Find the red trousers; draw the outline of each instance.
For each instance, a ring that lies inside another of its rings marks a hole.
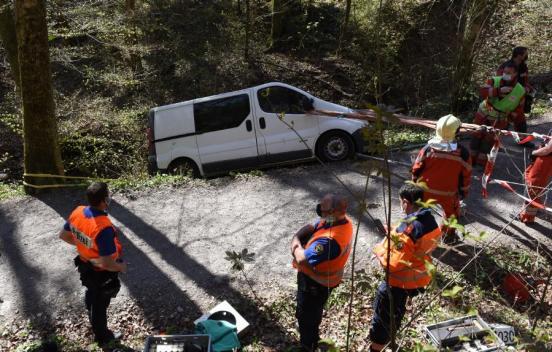
[[[444,215],[447,219],[454,215],[458,220],[460,216],[460,200],[458,195],[452,196],[447,196],[437,195],[430,193],[426,192],[424,195],[424,202],[430,199],[434,199],[443,207]],[[442,232],[446,235],[453,235],[457,230],[453,228],[449,228],[444,224],[441,228]]]
[[[525,172],[525,179],[528,189],[529,197],[533,200],[542,203],[542,198],[540,195],[547,191],[542,188],[547,187],[552,179],[552,155],[541,157],[537,157],[534,162],[528,166]],[[526,223],[534,222],[538,209],[538,208],[531,205],[527,205],[524,211],[520,215],[521,220]]]
[[[484,131],[477,131],[472,135],[472,139],[470,143],[470,150],[473,164],[485,165],[487,161],[487,155],[492,148],[496,139],[495,134]],[[485,115],[480,112],[477,112],[474,119],[473,123],[480,125],[490,126],[499,129],[507,129],[509,123],[507,119],[500,119],[494,120]]]

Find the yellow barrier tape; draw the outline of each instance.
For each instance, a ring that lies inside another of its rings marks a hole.
[[[100,178],[89,177],[73,176],[58,175],[46,174],[34,174],[24,173],[23,176],[26,177],[30,177],[51,178],[61,178],[74,179],[95,180],[107,181],[111,181],[114,179]]]
[[[98,178],[88,177],[70,176],[47,174],[38,174],[24,173],[23,176],[26,177],[49,178],[62,179],[75,179],[93,181],[113,181],[113,179]],[[88,183],[83,183],[73,184],[69,183],[65,184],[57,184],[37,185],[33,184],[23,181],[23,185],[27,187],[38,189],[56,188],[75,187],[79,187],[88,186]]]
[[[23,180],[23,185],[27,187],[29,187],[37,189],[56,188],[73,187],[79,187],[88,186],[88,184],[61,184],[41,185],[36,185],[30,184],[24,181]]]

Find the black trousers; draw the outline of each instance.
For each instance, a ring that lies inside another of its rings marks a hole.
[[[316,348],[320,339],[319,332],[319,327],[322,320],[323,308],[332,290],[333,289],[320,285],[303,273],[299,272],[297,278],[298,283],[297,300],[296,317],[298,321],[300,337],[300,342],[304,351],[314,351]]]
[[[406,310],[407,297],[413,297],[424,291],[424,289],[406,289],[390,286],[390,297],[387,291],[388,286],[386,282],[382,282],[379,286],[377,292],[374,302],[374,314],[372,319],[372,323],[370,331],[370,340],[378,344],[385,344],[390,341],[391,334],[390,329],[391,320],[393,319],[395,332],[399,329]],[[391,315],[390,308],[390,299],[393,300],[394,311]]]
[[[101,271],[95,271],[89,263],[82,262],[78,256],[75,259],[75,265],[77,266],[82,284],[86,287],[85,298],[85,304],[96,342],[100,343],[105,343],[113,339],[113,333],[107,328],[107,312],[111,299],[116,296],[120,288],[120,283],[117,272]]]

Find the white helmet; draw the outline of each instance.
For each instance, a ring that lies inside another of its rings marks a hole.
[[[436,136],[443,142],[454,142],[456,138],[456,133],[458,129],[462,124],[460,120],[452,114],[449,114],[444,116],[439,119],[436,125]]]

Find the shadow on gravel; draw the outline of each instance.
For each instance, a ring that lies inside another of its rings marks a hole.
[[[250,323],[252,328],[250,332],[252,338],[274,348],[291,345],[289,338],[282,328],[263,312],[259,310],[257,303],[246,297],[238,291],[231,287],[226,276],[217,276],[210,272],[207,268],[185,253],[179,246],[174,244],[162,233],[142,220],[136,215],[118,203],[113,201],[111,207],[113,217],[119,221],[132,231],[160,254],[165,262],[179,271],[191,280],[198,286],[206,292],[219,300],[228,299]]]
[[[270,175],[270,177],[285,187],[293,189],[302,189],[308,192],[314,198],[316,203],[323,196],[328,193],[336,193],[347,197],[349,201],[348,215],[353,219],[355,227],[358,220],[357,203],[354,199],[361,199],[364,193],[364,186],[367,176],[363,174],[366,171],[360,167],[348,167],[347,162],[339,163],[335,162],[327,166],[342,179],[343,183],[349,188],[350,192],[323,166],[319,164],[310,171],[314,174],[307,182],[305,179],[291,176],[289,174],[278,172]],[[380,176],[371,175],[366,198],[366,201],[369,206],[373,204],[380,207],[383,212],[383,204],[380,204],[382,179]],[[340,169],[357,173],[361,181],[357,184],[352,184],[343,178],[340,174]],[[361,221],[367,228],[373,228],[375,233],[379,234],[376,230],[374,224],[364,212]],[[391,180],[393,190],[398,190],[404,181],[393,176]],[[377,218],[376,212],[369,210],[372,215]],[[314,210],[315,203],[311,205]]]
[[[152,323],[156,328],[168,327],[166,320],[176,311],[178,306],[186,309],[176,317],[171,317],[170,326],[178,326],[178,317],[193,316],[198,316],[200,309],[189,297],[178,288],[172,280],[156,267],[154,263],[121,232],[120,237],[123,247],[124,258],[131,263],[127,274],[121,274],[120,278],[143,313],[146,319]],[[56,211],[62,218],[66,219],[70,213],[79,203],[73,200],[68,202],[66,198],[56,197],[56,193],[49,192],[35,197]],[[144,282],[141,272],[147,272],[156,278],[154,282]],[[75,193],[74,199],[78,199],[82,196]],[[165,303],[170,302],[178,302],[173,306]],[[180,319],[184,322],[189,323],[189,319]],[[190,326],[182,326],[182,328],[194,328]],[[60,245],[64,244],[60,240]],[[72,273],[77,276],[77,272]]]
[[[163,233],[146,223],[137,215],[131,212],[116,201],[112,201],[110,208],[110,216],[118,221],[138,236],[157,252],[167,264],[181,272],[207,293],[221,300],[228,299],[251,324],[250,336],[245,339],[254,339],[268,346],[278,349],[293,344],[283,329],[263,312],[260,311],[256,303],[231,287],[226,276],[218,276],[213,274],[204,266],[189,256],[178,246],[172,243]],[[129,272],[120,276],[130,294],[144,313],[146,319],[156,326],[193,332],[193,320],[201,315],[201,311],[197,304],[164,273],[156,265],[145,253],[136,246],[122,233],[121,238],[125,260],[129,262]],[[55,193],[37,197],[66,219],[74,206],[62,199],[56,199]],[[34,290],[29,296],[29,302],[37,302],[30,297],[38,294]],[[20,269],[20,274],[29,273],[30,269]],[[148,278],[155,278],[151,282]]]
[[[42,331],[46,334],[54,330],[53,321],[51,314],[46,303],[43,298],[41,286],[42,273],[37,269],[33,267],[23,254],[19,239],[14,237],[17,232],[15,224],[0,210],[0,266],[2,266],[2,270],[10,270],[16,281],[22,303],[20,307],[24,316],[29,319],[34,327],[40,327]],[[36,306],[41,307],[40,314],[33,314],[36,310]],[[8,297],[0,297],[3,300]]]
[[[204,266],[188,255],[177,245],[173,243],[162,233],[145,222],[139,217],[115,201],[112,201],[110,214],[132,231],[160,254],[165,262],[179,271],[210,295],[221,300],[226,299],[232,302],[250,323],[252,327],[252,337],[272,347],[291,344],[284,330],[269,318],[265,313],[260,311],[256,303],[231,287],[226,276],[218,276],[213,274]],[[177,292],[172,292],[166,288],[162,289],[169,294],[177,294],[182,291],[177,288]],[[267,334],[276,339],[264,339]]]
[[[524,228],[526,225],[517,221],[513,221],[503,232],[503,236],[505,235],[510,237],[523,244],[529,249],[533,251],[538,251],[552,263],[552,252],[545,243],[543,243],[528,233]],[[498,232],[503,229],[503,224],[507,224],[510,220],[503,217],[493,210],[488,208],[485,210],[487,217],[478,217],[478,222]],[[501,225],[488,219],[488,217],[493,217],[501,222]],[[542,226],[543,225],[536,225],[542,227]],[[545,233],[546,229],[544,229]]]

